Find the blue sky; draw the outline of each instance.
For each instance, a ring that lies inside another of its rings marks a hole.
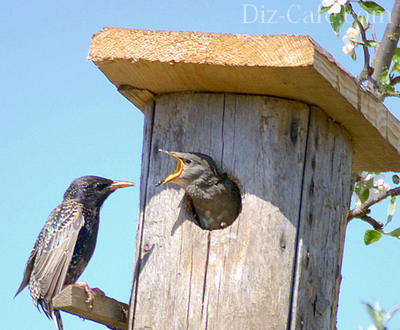
[[[2,316],[0,326],[5,329],[53,329],[53,324],[37,311],[30,299],[28,290],[24,290],[16,299],[12,299],[20,283],[25,264],[38,234],[51,210],[61,202],[63,193],[74,178],[89,174],[136,182],[138,186],[119,190],[106,201],[101,213],[100,231],[94,256],[80,279],[93,287],[100,287],[106,294],[128,303],[131,288],[137,211],[139,194],[143,117],[142,113],[117,92],[115,88],[93,64],[86,61],[92,35],[107,26],[115,27],[162,30],[262,34],[293,34],[310,35],[356,76],[362,68],[362,61],[355,62],[341,52],[342,40],[336,38],[325,18],[317,16],[319,1],[195,1],[124,1],[113,2],[100,0],[95,2],[71,0],[67,2],[39,1],[32,2],[4,1],[0,3],[1,20],[0,25],[1,60],[0,67],[0,141],[1,147],[0,178],[4,188],[0,193],[0,244],[2,271],[0,308]],[[365,248],[362,234],[369,225],[354,219],[347,228],[339,306],[338,329],[353,329],[358,325],[366,327],[371,324],[360,301],[377,299],[386,310],[400,302],[400,288],[398,284],[400,241],[388,238]],[[103,326],[63,313],[64,329],[104,329]],[[386,104],[395,116],[399,117],[398,100],[390,100]],[[383,221],[386,216],[386,206],[382,205],[372,214]],[[378,17],[376,26],[378,36],[382,36],[384,25]],[[400,315],[393,320],[391,329],[400,328]],[[400,211],[395,215],[393,227],[400,226]],[[389,11],[394,1],[379,1]],[[248,4],[246,18],[244,14],[244,4]]]

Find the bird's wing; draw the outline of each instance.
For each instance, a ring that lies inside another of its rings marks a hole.
[[[17,292],[14,297],[15,298],[29,283],[34,264],[35,256],[36,258],[37,249],[37,245],[36,243],[30,255],[27,263],[25,267],[23,278],[22,282]]]
[[[38,247],[32,272],[31,281],[33,277],[36,288],[30,288],[38,291],[38,295],[47,304],[51,303],[52,298],[59,293],[62,289],[71,260],[80,230],[84,224],[84,219],[81,206],[73,201],[67,204],[62,204],[51,213],[41,233],[42,237],[42,244]]]

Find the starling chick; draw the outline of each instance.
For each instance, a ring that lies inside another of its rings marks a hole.
[[[159,149],[177,161],[177,166],[175,172],[171,174],[163,180],[158,183],[157,186],[170,182],[175,183],[183,188],[189,198],[194,215],[200,227],[207,230],[221,229],[232,224],[239,214],[241,210],[241,200],[240,191],[236,183],[231,180],[226,173],[220,173],[213,159],[205,154],[192,152],[170,152]]]
[[[48,317],[52,318],[58,330],[63,330],[60,312],[53,308],[52,299],[62,290],[64,285],[75,283],[87,265],[95,249],[99,223],[99,212],[103,203],[112,192],[119,188],[133,186],[133,182],[116,181],[94,176],[86,176],[74,180],[65,193],[62,204],[55,208],[49,216],[35,243],[25,268],[22,282],[15,296],[19,294],[28,284],[33,302],[39,309],[39,305]]]

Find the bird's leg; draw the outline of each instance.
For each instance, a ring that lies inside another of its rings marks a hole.
[[[87,304],[88,302],[89,304],[90,309],[93,309],[93,302],[94,298],[96,295],[105,296],[105,293],[101,290],[98,288],[90,288],[86,282],[79,282],[72,284],[74,285],[85,289],[86,292],[88,297],[86,300]]]

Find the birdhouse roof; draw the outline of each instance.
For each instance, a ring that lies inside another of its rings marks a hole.
[[[156,95],[181,92],[197,92],[230,93],[273,96],[292,99],[318,106],[336,122],[344,126],[352,138],[354,146],[353,171],[400,171],[400,123],[377,98],[370,93],[325,50],[308,36],[223,34],[140,30],[113,28],[105,28],[93,36],[88,58],[98,67],[126,98],[143,112],[147,102]]]

